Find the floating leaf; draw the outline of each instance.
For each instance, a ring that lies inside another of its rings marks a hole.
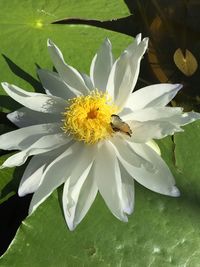
[[[185,51],[185,56],[183,53],[181,49],[179,48],[175,51],[174,56],[174,61],[176,65],[181,72],[187,76],[191,76],[196,72],[198,65],[197,61],[194,55],[187,49]]]

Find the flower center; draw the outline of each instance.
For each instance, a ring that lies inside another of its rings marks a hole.
[[[111,101],[111,98],[105,93],[100,92],[97,90],[90,92],[90,94],[86,96],[81,96],[68,100],[69,106],[65,110],[64,115],[63,126],[62,128],[64,132],[74,136],[74,138],[79,141],[83,141],[89,144],[93,144],[97,142],[110,136],[113,132],[111,125],[111,115],[116,113],[118,109]]]

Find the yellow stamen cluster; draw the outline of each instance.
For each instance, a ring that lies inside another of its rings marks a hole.
[[[111,103],[111,100],[107,94],[94,90],[89,95],[85,96],[81,96],[68,100],[68,105],[64,114],[63,126],[62,128],[64,132],[74,136],[74,138],[79,141],[83,141],[89,144],[94,144],[100,140],[105,139],[111,135],[113,131],[110,124],[111,120],[111,115],[117,113],[117,107]]]

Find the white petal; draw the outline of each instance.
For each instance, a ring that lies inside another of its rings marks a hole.
[[[141,143],[145,143],[152,139],[160,139],[168,135],[172,135],[176,132],[180,132],[184,130],[180,127],[199,119],[200,119],[200,114],[195,112],[182,113],[181,110],[175,109],[174,114],[173,116],[173,111],[169,117],[165,116],[164,112],[160,111],[160,118],[153,120],[146,121],[142,122],[138,121],[132,121],[128,122],[133,132],[132,136],[129,140],[134,142]],[[173,109],[175,108],[170,108]]]
[[[146,143],[150,148],[152,148],[160,157],[161,155],[161,151],[158,145],[154,140],[151,140]]]
[[[30,126],[32,125],[45,123],[58,122],[62,120],[62,116],[60,112],[60,114],[51,114],[34,111],[25,107],[23,107],[13,112],[8,114],[7,117],[12,123],[21,128],[24,127]]]
[[[128,142],[117,136],[115,136],[110,140],[114,147],[116,155],[120,159],[121,157],[128,162],[129,162],[136,167],[139,168],[143,166],[150,171],[154,171],[154,167],[151,162],[142,157],[132,149],[131,148]]]
[[[79,156],[82,152],[83,148],[83,146],[81,142],[77,142],[68,147],[68,149],[53,161],[52,162],[46,169],[44,173],[42,178],[42,182],[38,189],[33,196],[33,197],[30,204],[29,210],[29,214],[33,212],[53,191],[68,179],[72,172],[76,167],[78,163]]]
[[[75,92],[75,93],[79,92],[84,95],[87,94],[88,94],[89,90],[84,82],[84,81],[79,72],[71,66],[65,63],[63,56],[61,52],[57,46],[50,40],[48,40],[47,44],[49,52],[55,67],[59,74],[62,79],[66,82],[69,87],[70,85],[71,90]]]
[[[128,219],[123,210],[124,206],[123,196],[122,191],[122,184],[120,170],[118,162],[116,157],[115,152],[112,146],[109,142],[105,142],[99,149],[98,153],[95,160],[94,171],[96,181],[99,191],[106,203],[109,209],[110,209],[114,216],[123,221],[127,222]]]
[[[63,207],[65,219],[67,223],[70,230],[74,230],[78,224],[83,218],[90,207],[97,193],[97,187],[94,183],[94,177],[87,177],[92,174],[90,172],[94,159],[94,151],[93,147],[85,147],[83,152],[79,158],[78,163],[76,167],[72,172],[70,178],[66,182],[64,186],[63,193]],[[90,191],[94,188],[94,192]]]
[[[8,158],[1,166],[1,168],[19,166],[23,164],[24,164],[28,157],[32,155],[36,155],[44,153],[52,150],[64,145],[68,143],[71,139],[67,137],[64,133],[62,134],[60,133],[58,134],[49,135],[45,136],[41,137],[41,138],[26,149],[19,152]]]
[[[121,164],[119,164],[120,168],[121,175],[122,179],[122,199],[123,211],[129,215],[132,213],[133,213],[134,207],[134,180],[125,169]]]
[[[0,136],[0,149],[9,150],[13,150],[18,149],[20,150],[25,149],[35,142],[43,136],[49,134],[57,133],[61,132],[61,123],[48,123],[50,124],[45,124],[35,125],[23,128],[13,131],[7,133]]]
[[[175,181],[167,165],[157,153],[146,144],[139,144],[129,143],[132,149],[139,155],[152,163],[154,167],[154,171],[150,171],[143,165],[138,168],[134,166],[130,160],[123,158],[123,154],[119,159],[121,163],[129,174],[138,182],[144,186],[151,190],[162,194],[176,197],[180,195],[179,191],[175,185]]]
[[[178,107],[177,108],[169,107],[153,107],[149,108],[146,108],[134,111],[129,113],[130,114],[123,115],[119,114],[120,118],[121,118],[125,121],[127,121],[134,120],[143,122],[146,121],[152,121],[157,120],[162,121],[166,120],[166,121],[170,120],[171,122],[172,118],[175,118],[180,117],[182,114],[183,109]]]
[[[81,73],[81,75],[86,85],[90,90],[94,90],[95,88],[90,78],[87,74],[83,73]]]
[[[173,119],[173,123],[180,126],[183,126],[195,121],[200,119],[200,113],[195,112],[191,111],[192,112],[185,112],[183,113],[179,116],[174,117]]]
[[[91,64],[90,71],[90,76],[95,88],[104,92],[106,89],[106,87],[109,75],[113,64],[113,60],[112,49],[110,41],[108,38],[106,38],[101,47],[97,53],[94,57]]]
[[[141,59],[146,50],[148,44],[148,40],[149,39],[145,38],[140,42],[138,43],[137,38],[136,40],[131,48],[124,51],[121,56],[117,59],[113,66],[110,74],[108,79],[107,90],[108,92],[112,97],[116,105],[122,109],[126,103],[130,95],[134,88],[138,78]]]
[[[21,179],[18,191],[18,195],[21,197],[25,196],[26,194],[33,193],[37,190],[41,182],[43,173],[45,169],[46,165],[46,161],[42,160],[41,157],[37,156],[34,156],[29,163]]]
[[[14,85],[9,84],[4,82],[3,84],[2,82],[2,86],[8,95],[14,99],[14,100],[28,108],[37,111],[47,113],[62,113],[66,106],[66,102],[62,99],[57,97],[38,93],[33,93],[25,91],[22,89]]]
[[[161,83],[159,84],[151,85],[138,90],[131,94],[126,104],[126,107],[135,110],[150,107],[162,107],[168,104],[175,96],[182,87],[182,85],[180,84],[169,84]]]
[[[46,164],[42,163],[44,164],[38,164],[37,168],[35,168],[32,172],[27,174],[26,169],[25,171],[19,186],[18,193],[19,196],[22,197],[28,194],[34,193],[38,188],[42,180],[42,176],[44,172],[46,165]],[[32,163],[31,161],[30,163]],[[27,176],[28,174],[29,176]],[[28,177],[28,179],[26,178]],[[29,168],[29,165],[28,166]],[[30,167],[31,169],[31,166]]]
[[[33,156],[28,165],[26,168],[19,185],[18,194],[21,197],[27,194],[34,193],[38,188],[41,182],[42,182],[43,174],[48,165],[60,154],[63,152],[63,147],[53,151],[52,153],[50,152],[39,155]]]
[[[120,91],[125,90],[121,88],[124,87],[124,86],[130,88],[130,85],[132,81],[133,76],[131,74],[131,67],[129,61],[129,55],[127,52],[123,52],[123,53],[114,63],[109,76],[107,86],[107,91],[112,98],[115,103],[116,104],[117,104],[119,100],[118,100],[120,93]]]
[[[140,33],[138,34],[137,34],[133,41],[125,50],[130,53],[133,53],[138,45],[139,45],[142,39],[142,34]]]
[[[130,141],[137,143],[145,143],[151,140],[152,139],[160,139],[165,137],[169,135],[173,135],[176,132],[181,132],[184,130],[178,126],[174,124],[169,121],[163,121],[145,121],[147,122],[131,121],[129,124],[131,128],[133,133],[131,137],[126,139]]]
[[[79,198],[76,206],[76,210],[74,218],[73,226],[75,227],[80,223],[87,213],[95,199],[98,191],[97,185],[96,185],[94,177],[91,172],[90,172],[84,183],[81,188],[81,190],[79,194]]]
[[[56,96],[66,100],[77,96],[67,85],[59,76],[56,72],[52,72],[47,70],[42,69],[38,69],[38,74],[44,88],[46,92],[46,94]]]

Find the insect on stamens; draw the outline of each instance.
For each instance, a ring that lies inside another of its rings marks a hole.
[[[118,115],[114,114],[111,115],[111,120],[110,124],[112,128],[113,131],[116,132],[120,132],[125,134],[129,136],[130,138],[132,134],[132,130],[131,130],[129,125],[122,120]]]

